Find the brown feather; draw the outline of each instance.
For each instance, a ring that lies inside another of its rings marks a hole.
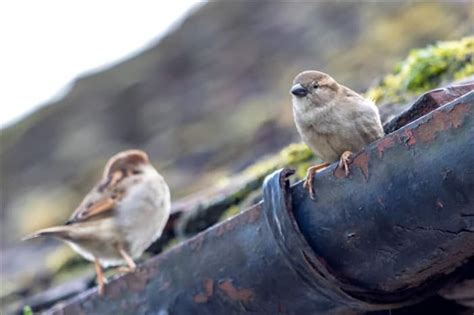
[[[23,241],[43,236],[51,236],[66,239],[70,229],[68,226],[56,226],[54,227],[46,228],[35,232],[22,238]]]
[[[82,222],[86,221],[92,218],[106,213],[114,209],[116,205],[116,201],[110,197],[105,198],[97,201],[93,203],[90,207],[84,208],[78,208],[73,214],[67,224]]]

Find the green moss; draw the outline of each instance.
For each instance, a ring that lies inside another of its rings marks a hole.
[[[23,315],[33,315],[33,312],[31,307],[27,305],[28,306],[24,306],[23,309]]]
[[[449,81],[458,80],[470,75],[474,74],[474,37],[467,37],[457,41],[440,42],[422,49],[416,49],[411,51],[406,59],[396,66],[393,73],[386,76],[382,81],[380,85],[369,89],[366,95],[378,103],[401,102],[407,100],[415,95],[438,86]]]
[[[234,205],[230,207],[220,216],[219,221],[223,221],[229,218],[234,216],[239,213],[240,213],[241,210],[239,206],[235,205]]]
[[[162,252],[163,252],[177,245],[179,242],[177,238],[174,238],[170,240],[163,245],[163,247]]]
[[[460,80],[464,78],[469,76],[474,75],[474,61],[473,63],[474,58],[472,58],[470,63],[469,63],[463,68],[455,73],[454,72],[454,77],[456,80]]]
[[[220,184],[224,186],[232,182],[245,182],[244,186],[230,192],[225,196],[221,196],[221,199],[226,199],[229,206],[222,214],[219,220],[220,222],[238,213],[245,208],[239,204],[255,191],[259,190],[264,179],[267,175],[276,170],[282,168],[292,168],[296,169],[296,176],[301,179],[305,176],[307,168],[311,165],[314,158],[312,151],[303,143],[294,143],[287,146],[277,153],[266,157],[249,166],[239,174],[235,176],[221,180]]]
[[[296,168],[299,174],[298,169],[302,162],[306,162],[314,158],[312,151],[303,143],[295,143],[291,144],[284,148],[278,153],[254,164],[248,167],[243,173],[248,174],[255,176],[264,176],[268,174],[277,169],[284,167],[289,167]]]

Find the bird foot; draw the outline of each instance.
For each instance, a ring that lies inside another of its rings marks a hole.
[[[134,272],[136,269],[136,267],[132,267],[134,268],[127,266],[120,266],[122,267],[118,267],[117,270],[119,273],[124,274]]]
[[[350,151],[346,151],[341,154],[340,159],[338,166],[344,170],[346,178],[350,173],[349,164],[352,162],[353,158],[353,153]]]
[[[321,170],[329,166],[329,163],[320,163],[322,164],[315,165],[309,168],[308,167],[306,178],[303,184],[303,188],[307,190],[309,194],[311,199],[314,200],[315,198],[315,193],[313,185],[313,180],[316,173]]]
[[[98,285],[98,290],[99,296],[103,296],[105,292],[105,285],[107,282],[107,280],[105,276],[99,261],[96,257],[94,262],[95,264],[96,274],[96,278]]]
[[[104,296],[105,292],[105,284],[103,282],[99,282],[98,287],[98,292],[99,296],[102,296],[100,297]]]

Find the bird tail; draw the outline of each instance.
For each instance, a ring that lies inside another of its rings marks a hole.
[[[70,231],[70,227],[68,226],[54,226],[56,227],[52,227],[39,230],[22,238],[23,241],[33,239],[44,236],[48,236],[55,237],[63,239],[68,238],[69,233]]]

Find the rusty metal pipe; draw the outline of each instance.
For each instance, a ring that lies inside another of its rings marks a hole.
[[[303,234],[312,248],[331,269],[331,274],[335,275],[344,283],[348,283],[345,289],[355,295],[373,301],[403,300],[418,292],[427,291],[424,287],[430,285],[433,292],[435,283],[444,284],[438,276],[449,273],[464,260],[474,256],[474,123],[473,115],[474,91],[464,96],[374,143],[357,155],[353,161],[349,180],[344,179],[344,172],[333,165],[314,180],[318,195],[316,202],[308,199],[301,186],[293,187],[293,207],[296,219]]]
[[[310,200],[300,183],[289,189],[286,182],[287,171],[280,171],[267,178],[264,187],[264,202],[225,222],[213,227],[168,251],[145,262],[137,271],[114,280],[106,286],[105,297],[99,297],[94,289],[50,310],[53,314],[236,314],[248,311],[263,314],[342,314],[354,310],[371,310],[393,308],[412,303],[436,290],[461,274],[467,263],[474,255],[474,211],[473,207],[474,177],[474,122],[473,118],[474,92],[471,92],[372,144],[354,158],[349,179],[334,164],[315,177],[316,201]]]

